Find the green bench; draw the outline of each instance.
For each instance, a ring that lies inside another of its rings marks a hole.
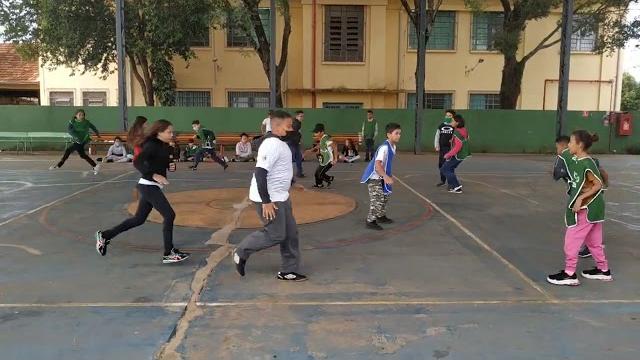
[[[16,148],[16,154],[19,154],[20,149],[21,145],[24,152],[27,148],[27,132],[0,132],[0,143],[8,143],[15,144]]]
[[[27,140],[26,146],[33,152],[33,143],[35,142],[58,143],[67,146],[73,142],[73,138],[67,133],[61,132],[27,132],[26,140]]]

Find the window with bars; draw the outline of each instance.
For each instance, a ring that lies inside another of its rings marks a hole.
[[[324,102],[323,104],[323,108],[328,109],[360,109],[363,107],[363,103],[352,103],[332,102]]]
[[[499,109],[501,108],[500,103],[500,98],[499,94],[470,94],[469,109],[480,110],[484,110]]]
[[[191,47],[209,47],[210,45],[210,38],[209,27],[207,27],[202,29],[202,31],[193,38],[191,39],[190,44]]]
[[[237,91],[233,92],[228,92],[228,106],[234,108],[269,108],[269,100],[270,92],[248,92]]]
[[[176,93],[176,106],[191,107],[211,107],[211,91],[191,91],[177,90]]]
[[[104,91],[85,91],[81,94],[83,94],[83,106],[107,106],[107,93]]]
[[[448,109],[452,108],[453,100],[453,93],[425,93],[424,101],[426,109]],[[407,93],[407,108],[411,109],[415,108],[416,100],[416,93]]]
[[[499,12],[484,12],[484,13],[473,14],[472,46],[472,50],[487,51],[495,51],[495,45],[496,35],[503,29],[503,24],[504,14]]]
[[[242,20],[234,19],[230,17],[229,20],[227,32],[227,47],[249,48],[254,47],[254,43],[257,43],[257,37],[253,28],[252,24],[250,24],[248,30],[243,27],[248,25],[245,25],[240,22]],[[260,8],[258,10],[262,25],[268,41],[271,41],[271,23],[270,8]]]
[[[324,60],[331,62],[364,62],[364,6],[329,5],[325,7],[325,25],[324,48]]]
[[[453,50],[455,47],[455,35],[456,11],[439,11],[436,16],[427,45],[427,50]],[[409,19],[409,49],[418,49],[417,38],[415,27]]]
[[[49,102],[50,106],[74,106],[74,95],[73,91],[50,91],[49,94]]]
[[[571,51],[582,52],[593,52],[595,49],[597,37],[597,31],[593,31],[595,30],[584,22],[587,20],[585,16],[578,15],[574,15],[573,20],[573,29],[580,29],[572,34],[571,41]]]

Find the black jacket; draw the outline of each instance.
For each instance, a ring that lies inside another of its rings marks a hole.
[[[167,144],[156,138],[144,142],[142,151],[134,161],[134,165],[141,174],[143,178],[149,181],[154,181],[153,176],[155,173],[166,177],[167,170],[171,161],[170,162],[171,147]]]
[[[436,137],[435,142],[441,150],[444,149],[448,149],[452,147],[451,142],[454,132],[454,128],[449,124],[443,122],[439,126],[436,133]]]

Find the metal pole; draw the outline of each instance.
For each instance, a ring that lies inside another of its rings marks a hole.
[[[559,73],[558,100],[557,109],[556,137],[563,135],[565,122],[566,122],[568,102],[568,92],[570,65],[571,43],[571,39],[573,24],[573,0],[563,0],[561,43],[560,64]]]
[[[270,64],[269,69],[270,101],[270,108],[275,110],[276,106],[276,4],[275,0],[270,0],[270,30],[271,34],[270,39]]]
[[[416,79],[416,99],[415,124],[414,153],[417,154],[421,153],[422,124],[424,117],[424,101],[425,85],[426,53],[426,45],[425,41],[426,35],[426,0],[419,0],[417,10],[419,30],[418,35],[417,68]]]
[[[118,78],[118,103],[121,120],[122,120],[123,128],[126,131],[128,127],[127,108],[126,74],[125,48],[124,27],[124,0],[116,0],[116,38],[117,56]]]

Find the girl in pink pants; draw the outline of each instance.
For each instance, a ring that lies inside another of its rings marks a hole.
[[[589,133],[583,130],[579,130],[572,133],[569,145],[569,150],[573,156],[567,163],[569,179],[569,199],[565,212],[565,220],[567,227],[564,246],[565,258],[565,268],[556,274],[549,275],[546,280],[552,284],[576,286],[580,284],[576,272],[579,251],[583,243],[588,247],[596,263],[595,268],[581,272],[582,277],[596,280],[611,281],[612,277],[603,247],[603,226],[605,211],[605,204],[603,192],[603,178],[595,161],[589,156],[588,151],[592,144],[598,140],[598,135]]]

